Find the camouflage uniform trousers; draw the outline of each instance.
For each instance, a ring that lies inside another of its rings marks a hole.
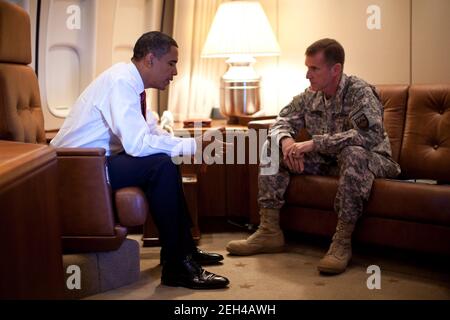
[[[337,214],[339,219],[349,223],[355,223],[362,213],[364,204],[369,198],[373,182],[376,177],[381,178],[396,177],[400,172],[400,168],[398,164],[389,158],[377,153],[371,152],[359,146],[347,146],[336,156],[329,156],[314,152],[308,153],[304,155],[304,170],[302,174],[329,176],[339,176],[338,188],[334,204],[334,208]],[[281,163],[278,172],[272,175],[259,175],[258,182],[259,189],[258,198],[259,208],[265,208],[279,209],[285,204],[284,195],[290,181],[290,176],[296,173],[291,173],[287,167]],[[281,153],[279,159],[283,159]]]

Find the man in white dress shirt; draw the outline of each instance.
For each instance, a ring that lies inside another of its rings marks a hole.
[[[226,287],[229,282],[227,278],[213,274],[201,268],[200,264],[215,263],[224,259],[221,255],[202,251],[196,247],[190,232],[191,222],[185,203],[179,170],[170,157],[185,155],[194,155],[198,147],[203,147],[202,138],[180,138],[172,136],[157,127],[156,120],[147,122],[145,118],[145,88],[164,90],[177,73],[178,45],[172,38],[160,32],[149,32],[142,35],[135,44],[133,55],[130,63],[118,63],[104,72],[85,89],[72,108],[62,127],[51,143],[54,147],[100,147],[106,149],[109,178],[113,190],[130,186],[137,186],[143,189],[149,202],[150,209],[160,234],[162,270],[161,282],[166,285],[202,289],[219,288]]]

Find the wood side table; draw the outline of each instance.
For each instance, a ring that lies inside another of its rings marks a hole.
[[[210,128],[201,128],[202,132],[209,129],[226,128],[223,136],[225,140],[234,142],[238,141],[244,142],[245,163],[237,164],[237,147],[235,142],[234,145],[234,162],[227,164],[224,157],[224,164],[214,164],[206,166],[202,166],[198,164],[183,164],[181,167],[183,173],[187,173],[196,174],[198,179],[198,215],[200,220],[203,217],[226,217],[231,219],[246,220],[248,216],[249,210],[248,192],[249,190],[248,181],[249,167],[248,163],[249,155],[249,140],[247,136],[248,128],[246,125],[233,124],[227,124],[225,120],[213,120]],[[193,135],[195,130],[192,128],[183,128],[182,124],[176,124],[174,130],[176,135],[183,131]]]
[[[195,177],[195,183],[191,184],[185,182],[183,183],[185,194],[189,207],[194,226],[192,232],[195,240],[200,239],[200,232],[197,220],[203,217],[224,217],[241,222],[248,222],[250,217],[251,208],[249,199],[251,199],[249,193],[254,190],[249,185],[250,170],[252,166],[248,164],[249,156],[249,140],[247,136],[248,128],[246,125],[231,125],[226,123],[226,120],[215,120],[210,127],[205,127],[199,129],[203,132],[210,129],[216,129],[220,127],[225,127],[225,134],[229,140],[236,141],[240,139],[245,142],[245,163],[241,164],[237,164],[237,146],[234,145],[235,162],[231,164],[214,164],[206,166],[202,166],[199,164],[181,164],[182,177],[191,176]],[[143,238],[144,246],[152,246],[159,245],[158,233],[152,218],[148,217],[147,221],[144,227],[144,233]],[[183,123],[176,123],[174,130],[176,136],[184,132],[183,136],[194,135],[194,128],[183,128]]]

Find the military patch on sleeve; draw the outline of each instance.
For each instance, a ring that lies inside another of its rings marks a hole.
[[[362,130],[368,130],[371,126],[370,119],[361,109],[351,116],[351,121],[353,125],[354,128],[358,128]]]
[[[294,109],[290,103],[289,105],[288,105],[281,110],[279,114],[280,117],[285,117],[293,112],[293,108]]]

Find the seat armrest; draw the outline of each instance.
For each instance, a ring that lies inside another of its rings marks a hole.
[[[146,198],[142,190],[136,187],[128,187],[117,190],[115,193],[115,201],[117,213],[120,224],[126,227],[130,227],[142,225],[144,224],[148,214],[149,210]]]
[[[112,198],[110,187],[107,183],[106,172],[106,166],[105,150],[102,148],[94,148],[90,149],[80,148],[57,148],[58,170],[58,197],[60,202],[61,212],[62,232],[63,236],[111,236],[115,234],[115,227],[116,223],[114,217]]]
[[[250,121],[248,124],[248,128],[251,129],[257,129],[255,130],[264,129],[268,129],[275,123],[276,119],[270,119],[266,120],[258,120]]]
[[[249,129],[260,130],[269,130],[271,126],[275,123],[276,119],[270,119],[268,120],[261,120],[253,121],[249,122],[248,127]],[[298,142],[302,141],[306,141],[312,139],[311,135],[307,132],[305,128],[302,128],[294,139]]]
[[[56,148],[57,156],[61,156],[65,157],[70,156],[104,156],[106,152],[104,148]]]

